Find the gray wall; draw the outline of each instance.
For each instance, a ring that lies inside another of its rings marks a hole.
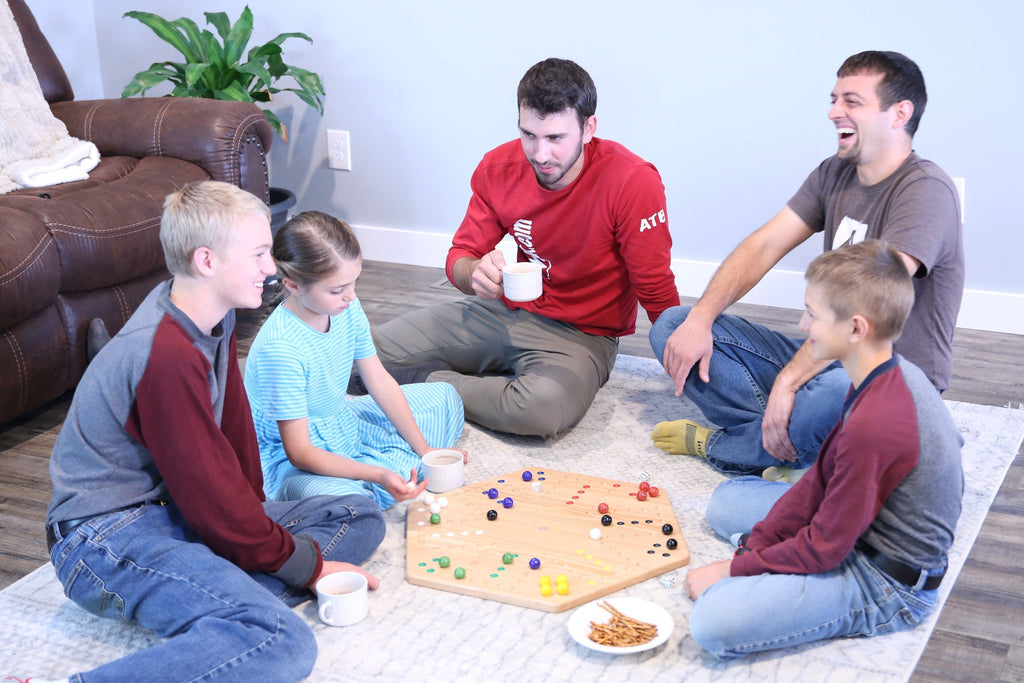
[[[368,257],[441,266],[445,248],[466,207],[469,175],[484,152],[516,135],[515,85],[527,67],[548,55],[572,58],[588,69],[599,87],[598,135],[622,142],[660,168],[667,189],[675,268],[683,295],[698,295],[712,270],[741,239],[779,210],[814,165],[835,151],[836,136],[827,114],[836,69],[847,55],[865,49],[895,49],[915,58],[926,76],[930,100],[914,145],[919,154],[940,163],[951,176],[965,179],[965,238],[968,291],[960,325],[1024,333],[1024,281],[1019,263],[1024,247],[1014,206],[1024,175],[1024,146],[1017,131],[1024,100],[1019,84],[1024,6],[1006,1],[980,0],[972,3],[864,1],[848,7],[812,0],[642,1],[627,3],[574,0],[514,4],[444,0],[429,2],[278,2],[251,0],[259,43],[283,31],[306,31],[316,42],[286,42],[286,60],[321,73],[329,95],[323,119],[293,96],[282,95],[273,107],[290,127],[290,142],[276,141],[271,154],[272,183],[294,189],[301,209],[330,210],[356,226]],[[176,54],[137,21],[120,18],[125,11],[142,8],[172,19],[185,15],[202,22],[208,3],[191,0],[96,0],[72,5],[61,0],[28,0],[62,56],[95,44],[104,95],[116,97],[134,72]],[[815,241],[787,257],[773,276],[777,286],[759,287],[747,300],[792,307],[802,307],[802,270],[822,246]],[[351,131],[353,172],[339,172],[326,168],[326,128]],[[87,54],[76,58],[75,86],[93,87],[81,64],[96,61]],[[215,6],[235,19],[245,2],[224,0]]]

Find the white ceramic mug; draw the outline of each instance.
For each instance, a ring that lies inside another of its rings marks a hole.
[[[461,487],[464,482],[464,457],[461,452],[453,449],[441,449],[427,452],[422,459],[423,476],[428,480],[427,490],[433,493],[441,493]]]
[[[535,300],[542,295],[542,282],[543,266],[539,263],[528,261],[508,264],[502,267],[504,296],[511,301],[524,302]]]
[[[321,578],[316,584],[315,589],[317,597],[319,618],[324,623],[331,626],[347,626],[357,623],[367,616],[368,610],[368,583],[365,576],[356,572],[337,572]]]

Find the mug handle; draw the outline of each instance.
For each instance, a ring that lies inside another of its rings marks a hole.
[[[323,622],[329,625],[334,625],[332,619],[328,615],[328,610],[331,603],[328,601],[324,601],[319,604],[318,611],[319,617]]]

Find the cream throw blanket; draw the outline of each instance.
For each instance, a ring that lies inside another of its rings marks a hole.
[[[99,151],[93,143],[71,137],[65,125],[53,116],[42,92],[7,0],[0,0],[0,195],[24,187],[39,187],[85,179],[99,161]]]

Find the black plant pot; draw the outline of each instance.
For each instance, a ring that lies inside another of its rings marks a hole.
[[[271,225],[272,233],[276,234],[277,230],[288,220],[297,201],[295,194],[287,189],[275,187],[271,187],[269,191],[270,198],[271,220]]]

